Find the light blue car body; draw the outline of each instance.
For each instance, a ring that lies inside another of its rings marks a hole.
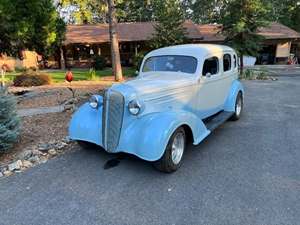
[[[108,150],[104,140],[103,129],[108,128],[103,123],[103,118],[108,121],[107,116],[110,112],[104,112],[103,96],[97,95],[99,106],[98,108],[93,108],[87,103],[81,106],[73,116],[69,128],[69,135],[72,140],[84,141],[93,143],[112,153],[123,152],[135,155],[147,161],[155,161],[161,158],[165,150],[171,136],[177,128],[183,126],[191,131],[194,145],[198,144],[212,132],[207,128],[203,120],[221,111],[234,112],[238,92],[244,96],[244,90],[242,85],[237,78],[238,71],[237,66],[237,62],[232,60],[231,71],[224,72],[222,66],[224,54],[230,54],[233,59],[237,59],[236,53],[230,47],[215,45],[182,45],[155,50],[147,55],[144,60],[141,69],[147,58],[162,55],[177,55],[192,56],[198,59],[197,71],[193,74],[189,74],[178,72],[154,72],[149,73],[141,71],[136,79],[120,84],[114,85],[106,91],[108,96],[112,92],[122,94],[124,101],[122,112],[122,123],[119,131],[116,135],[117,145],[113,150]],[[219,60],[219,72],[214,76],[203,76],[202,71],[203,65],[206,59],[216,56]],[[141,104],[141,112],[137,115],[131,114],[128,109],[128,104],[133,100],[138,100]],[[105,118],[103,113],[107,113]]]

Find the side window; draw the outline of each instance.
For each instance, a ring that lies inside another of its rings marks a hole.
[[[234,68],[238,67],[237,66],[237,57],[234,53]]]
[[[231,70],[231,64],[232,66],[231,61],[231,55],[229,54],[225,54],[223,57],[223,66],[224,72]]]
[[[209,75],[213,75],[218,74],[219,70],[219,61],[217,57],[212,57],[207,59],[206,59],[204,63],[203,68],[202,75],[205,76],[209,74]]]

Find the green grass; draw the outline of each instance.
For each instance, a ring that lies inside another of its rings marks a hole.
[[[39,72],[44,72],[49,74],[52,78],[55,83],[65,82],[65,78],[66,70],[42,70]],[[73,69],[71,70],[72,72],[74,77],[74,81],[88,80],[89,75],[89,69]],[[106,76],[112,76],[112,70],[111,68],[107,68],[105,69],[96,71],[96,80]],[[126,77],[131,77],[135,76],[135,68],[128,67],[124,67],[123,70],[123,75]],[[20,72],[10,72],[5,75],[6,80],[8,80],[13,81],[14,77],[22,73]]]

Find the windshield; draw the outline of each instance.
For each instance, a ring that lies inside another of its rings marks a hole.
[[[167,55],[165,56],[156,56],[148,58],[145,62],[142,71],[145,72],[151,72],[155,71],[166,72],[181,72],[188,73],[192,74],[196,72],[197,66],[197,59],[191,56],[168,55]]]

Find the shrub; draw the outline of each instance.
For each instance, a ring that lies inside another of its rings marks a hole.
[[[22,74],[15,77],[13,82],[14,84],[14,86],[25,87],[38,86],[50,84],[52,83],[52,79],[50,75],[46,73],[42,73],[33,71],[27,71]]]
[[[144,52],[139,52],[138,54],[133,57],[133,63],[134,69],[135,67],[138,71],[140,67],[143,59],[146,53]]]
[[[269,79],[268,72],[268,71],[261,69],[263,70],[246,69],[240,77],[240,79],[251,80],[267,80]]]
[[[95,55],[97,56],[94,56],[94,60],[93,67],[97,70],[103,70],[106,66],[106,61],[104,57],[99,55]]]
[[[7,94],[3,88],[1,89],[0,90],[0,106],[1,104],[0,111],[0,153],[3,153],[8,151],[17,140],[19,136],[20,121],[18,115],[17,117],[16,108],[16,101],[14,97],[10,95]]]
[[[91,68],[88,73],[87,75],[87,79],[90,80],[96,80],[97,79],[96,74],[96,72],[94,68]]]

